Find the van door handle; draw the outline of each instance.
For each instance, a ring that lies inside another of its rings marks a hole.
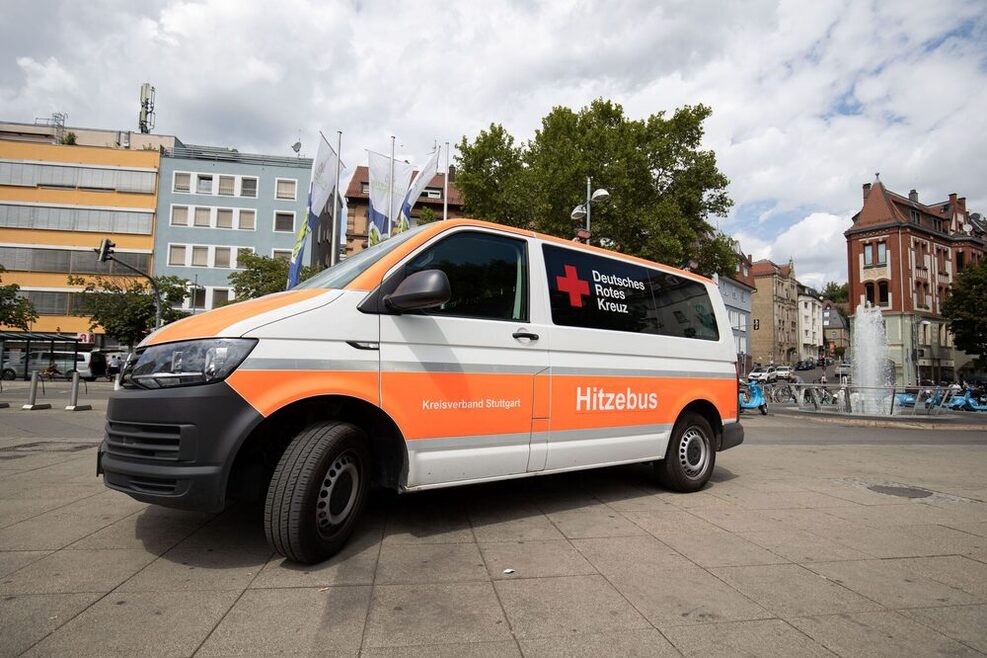
[[[520,340],[521,339],[528,339],[533,341],[540,339],[538,334],[520,330],[512,334],[513,338]]]

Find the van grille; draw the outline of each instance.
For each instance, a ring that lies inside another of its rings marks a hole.
[[[176,425],[157,425],[108,422],[106,428],[106,453],[118,456],[163,461],[176,461],[180,459],[181,443],[181,427]]]

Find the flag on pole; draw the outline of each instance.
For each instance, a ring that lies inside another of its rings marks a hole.
[[[392,188],[391,179],[392,158],[372,151],[368,151],[369,193],[369,219],[368,223],[369,245],[375,245],[391,235],[391,225],[400,209],[408,188],[413,168],[411,164],[393,160],[394,179]]]
[[[412,227],[411,218],[411,210],[426,187],[437,174],[440,149],[436,149],[430,158],[418,173],[402,202],[399,218],[393,233],[405,231]]]
[[[336,176],[338,155],[321,133],[319,147],[313,163],[305,220],[299,228],[290,261],[287,288],[292,288],[299,283],[306,237],[310,233],[314,234],[317,227],[318,219],[337,186]]]

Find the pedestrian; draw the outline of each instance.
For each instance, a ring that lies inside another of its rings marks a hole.
[[[107,377],[111,379],[117,375],[120,371],[121,365],[121,361],[118,355],[115,354],[110,357],[107,367]]]
[[[827,379],[825,373],[824,373],[820,376],[819,381],[819,383],[824,385],[827,383]]]

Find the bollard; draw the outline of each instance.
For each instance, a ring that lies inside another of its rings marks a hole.
[[[72,375],[72,381],[70,395],[69,405],[65,407],[65,411],[78,411],[91,410],[92,406],[88,404],[78,404],[80,377],[79,373],[76,370]]]
[[[9,403],[5,402],[0,402],[0,409],[9,407]],[[1,392],[2,394],[3,390],[2,380],[0,380],[0,394]]]
[[[121,385],[121,381],[122,375],[123,374],[119,373],[115,375],[114,382],[114,389],[112,390],[116,391],[121,390],[122,386]]]
[[[33,410],[50,409],[52,404],[46,403],[37,403],[37,391],[39,380],[39,373],[36,371],[32,373],[28,403],[22,406],[22,410]]]

